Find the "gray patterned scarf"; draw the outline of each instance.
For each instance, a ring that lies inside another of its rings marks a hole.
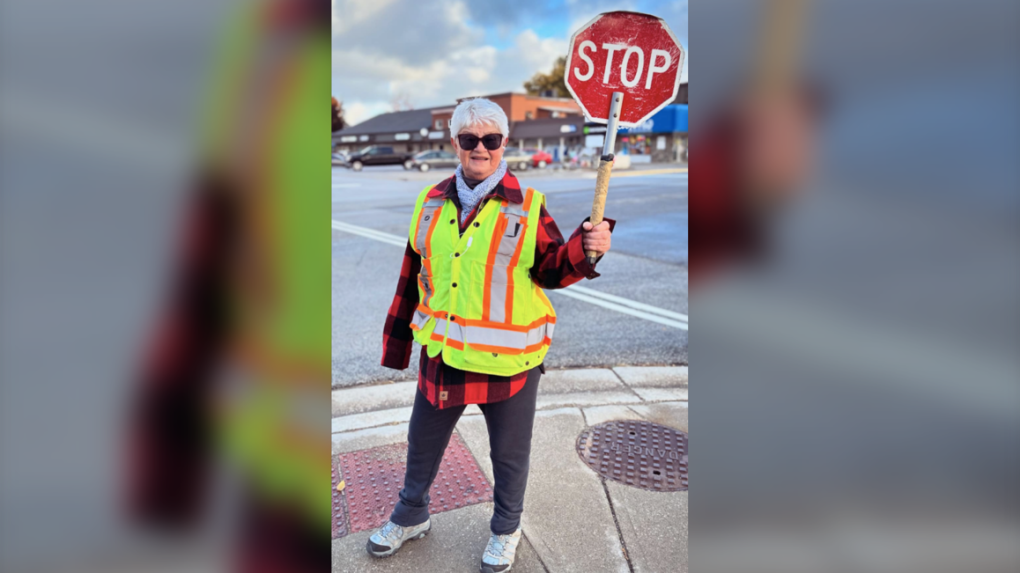
[[[461,224],[465,221],[467,217],[480,201],[484,197],[501,182],[507,171],[507,165],[505,160],[501,160],[500,164],[495,172],[472,189],[467,184],[464,180],[462,165],[458,165],[455,173],[458,196],[461,204]]]

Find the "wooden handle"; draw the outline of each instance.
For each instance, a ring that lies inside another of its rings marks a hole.
[[[590,220],[593,227],[601,223],[603,219],[605,204],[613,163],[612,159],[608,160],[601,160],[598,170],[595,193]],[[599,254],[594,251],[588,251],[586,254],[591,264],[594,264],[594,260]]]
[[[770,0],[762,5],[763,9],[761,25],[759,33],[757,53],[752,80],[752,92],[759,96],[788,89],[795,84],[805,32],[804,31],[810,0]]]

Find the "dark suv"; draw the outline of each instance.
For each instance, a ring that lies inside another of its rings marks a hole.
[[[412,153],[395,152],[392,146],[371,146],[351,154],[347,161],[354,171],[360,171],[364,165],[380,165],[403,164],[412,157]]]

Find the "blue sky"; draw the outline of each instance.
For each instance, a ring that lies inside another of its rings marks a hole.
[[[620,10],[646,12],[663,18],[687,50],[687,26],[688,0],[491,0],[487,2],[468,2],[464,0],[333,0],[332,69],[332,94],[343,102],[349,122],[356,123],[392,109],[392,101],[399,97],[410,101],[416,109],[451,104],[458,98],[511,91],[523,91],[522,83],[536,73],[549,71],[557,57],[565,55],[571,33],[601,12]],[[684,80],[688,71],[685,58]]]

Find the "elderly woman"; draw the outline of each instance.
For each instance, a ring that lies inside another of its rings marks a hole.
[[[608,252],[613,221],[607,220],[595,227],[585,220],[565,242],[545,206],[545,195],[531,188],[523,189],[502,158],[509,132],[507,117],[499,106],[486,99],[471,99],[458,104],[452,117],[451,142],[461,162],[454,175],[423,190],[417,198],[397,289],[384,329],[382,365],[399,370],[408,367],[413,338],[421,344],[418,386],[408,432],[408,456],[404,486],[389,521],[369,538],[367,550],[377,558],[394,554],[406,540],[422,538],[431,528],[428,510],[430,488],[455,425],[467,404],[478,404],[485,417],[489,433],[495,488],[490,540],[482,558],[481,571],[490,573],[510,571],[521,535],[520,523],[527,480],[538,385],[556,321],[556,313],[542,289],[564,288],[583,279],[599,277],[586,258],[585,251]]]

